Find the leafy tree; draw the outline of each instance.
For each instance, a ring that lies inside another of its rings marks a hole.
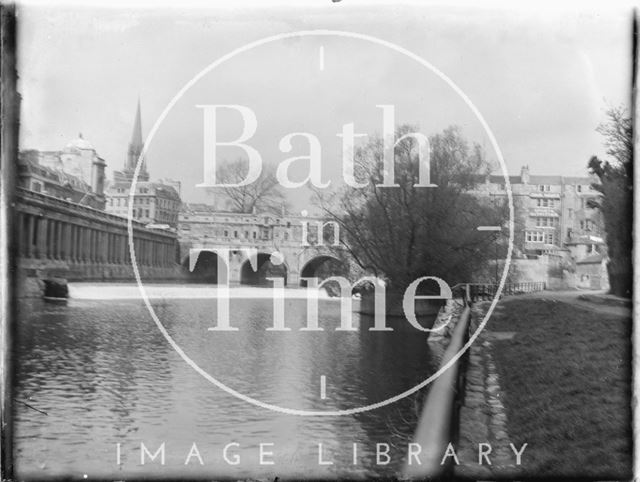
[[[588,162],[589,171],[598,177],[600,183],[594,183],[593,188],[602,194],[599,198],[590,202],[589,206],[600,210],[603,216],[609,260],[607,266],[611,293],[620,296],[631,296],[633,274],[632,257],[633,173],[633,128],[632,119],[623,107],[609,109],[607,113],[608,120],[596,129],[605,137],[606,152],[611,158],[610,162],[594,156]]]
[[[249,213],[255,210],[262,211],[266,210],[279,213],[283,207],[287,207],[286,198],[276,177],[274,167],[268,164],[263,166],[261,174],[257,180],[244,186],[230,186],[209,188],[208,192],[214,196],[221,196],[226,199],[234,212]],[[217,169],[217,182],[221,184],[237,184],[244,180],[248,171],[248,163],[246,159],[240,158],[233,161],[224,163]]]
[[[438,187],[415,187],[419,179],[418,158],[415,139],[408,137],[400,142],[394,150],[396,187],[381,187],[383,176],[383,140],[373,136],[366,145],[356,150],[355,159],[356,177],[359,183],[369,182],[362,188],[344,187],[332,195],[318,196],[322,208],[327,216],[340,224],[343,243],[356,262],[364,271],[385,279],[391,291],[402,291],[417,278],[424,276],[436,276],[452,284],[470,280],[482,265],[495,258],[494,241],[491,236],[476,230],[479,225],[501,225],[508,216],[503,206],[497,207],[493,202],[481,199],[468,192],[489,170],[481,149],[477,144],[470,146],[457,127],[449,127],[441,133],[430,137],[431,157],[431,181]],[[396,138],[418,130],[405,124],[397,129]]]

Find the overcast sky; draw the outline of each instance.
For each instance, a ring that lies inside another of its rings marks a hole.
[[[143,134],[145,138],[174,95],[199,72],[222,56],[246,44],[268,36],[303,30],[328,29],[366,34],[393,43],[423,58],[451,79],[472,101],[496,136],[511,175],[528,163],[532,174],[584,175],[586,162],[592,154],[602,154],[602,139],[595,131],[609,105],[628,104],[630,95],[631,9],[508,10],[504,8],[484,8],[373,4],[368,6],[346,0],[339,3],[312,1],[303,8],[274,3],[269,9],[232,1],[211,9],[142,9],[24,6],[19,9],[19,87],[22,95],[21,148],[60,150],[81,131],[113,170],[123,168],[137,100],[141,98]],[[415,124],[427,135],[457,123],[468,138],[483,144],[489,157],[496,158],[487,136],[467,105],[442,79],[416,61],[386,47],[356,38],[308,36],[271,42],[234,57],[206,75],[176,103],[158,129],[149,151],[148,162],[152,178],[171,177],[183,181],[183,199],[204,201],[204,190],[195,187],[203,178],[203,116],[196,104],[240,104],[251,108],[257,115],[258,129],[250,143],[272,164],[305,151],[305,142],[295,143],[288,155],[278,150],[279,138],[291,132],[311,132],[320,139],[327,179],[339,177],[341,145],[336,134],[346,122],[355,122],[355,131],[370,134],[382,131],[381,110],[375,105],[394,104],[397,123]],[[232,140],[242,128],[239,116],[220,117],[219,138]],[[321,69],[320,49],[325,53]]]

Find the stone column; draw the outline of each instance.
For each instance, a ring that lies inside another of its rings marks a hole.
[[[92,227],[89,230],[89,260],[91,263],[95,263],[96,258],[95,239],[95,231]]]
[[[85,263],[89,261],[89,235],[88,228],[83,226],[79,229],[81,230],[80,243],[81,261]]]
[[[90,231],[91,244],[90,259],[92,263],[96,263],[97,261],[97,232],[93,227]]]
[[[48,220],[43,217],[39,217],[37,224],[37,237],[36,250],[35,257],[40,258],[46,257],[46,249]]]
[[[157,267],[159,264],[158,254],[159,244],[157,241],[154,241],[153,244],[153,265]]]
[[[62,260],[64,255],[63,238],[63,225],[62,221],[57,221],[56,224],[56,257],[57,259]]]
[[[107,260],[106,260],[108,264],[113,264],[114,259],[113,258],[114,249],[115,235],[112,233],[107,233]]]
[[[297,272],[293,272],[293,271],[287,273],[287,286],[290,287],[299,287],[300,283],[300,274]]]
[[[106,231],[104,231],[102,236],[102,240],[103,244],[102,249],[102,259],[103,263],[108,263],[109,261],[110,245],[111,247],[110,238],[110,233]]]
[[[76,243],[75,239],[76,231],[76,226],[73,224],[69,224],[69,234],[68,232],[69,240],[69,248],[68,257],[71,262],[75,262],[77,260]]]
[[[97,235],[98,247],[98,261],[101,263],[105,263],[106,259],[106,253],[105,251],[107,247],[107,242],[105,241],[106,233],[101,230],[97,230],[98,237]]]
[[[34,249],[33,244],[35,228],[35,219],[33,215],[29,214],[24,214],[27,216],[26,241],[26,250],[25,255],[32,258]]]
[[[90,262],[91,260],[91,232],[90,228],[84,227],[83,230],[83,235],[84,257],[84,261],[86,262]]]
[[[124,264],[125,255],[124,252],[124,240],[122,235],[117,233],[116,238],[116,244],[117,248],[116,257],[116,262],[119,264]]]
[[[74,262],[78,262],[80,258],[80,255],[78,247],[79,241],[79,227],[76,225],[72,225],[72,258]]]

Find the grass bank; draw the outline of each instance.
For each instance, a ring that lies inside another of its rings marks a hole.
[[[631,319],[620,315],[594,312],[578,306],[542,297],[538,299],[511,299],[502,301],[488,325],[488,330],[516,332],[511,340],[495,341],[493,352],[507,411],[509,437],[516,445],[529,444],[523,459],[523,476],[552,476],[583,477],[601,479],[630,479],[632,474],[631,383]]]

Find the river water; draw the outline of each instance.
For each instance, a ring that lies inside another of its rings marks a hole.
[[[109,299],[109,286],[83,287],[66,306],[30,300],[19,305],[19,320],[13,342],[15,371],[14,401],[15,471],[19,480],[44,476],[121,479],[144,476],[169,478],[222,477],[360,478],[397,475],[403,464],[420,409],[423,391],[386,406],[361,413],[339,416],[301,416],[272,411],[248,403],[212,384],[185,362],[159,331],[140,297],[119,295],[119,299]],[[292,291],[285,301],[285,317],[289,332],[266,331],[273,322],[272,302],[262,289],[238,291],[230,301],[231,323],[238,332],[211,332],[216,314],[216,299],[190,296],[206,287],[172,287],[150,300],[165,329],[189,358],[206,372],[235,391],[269,404],[297,410],[344,410],[381,402],[416,385],[434,372],[438,359],[427,343],[425,334],[413,329],[405,320],[393,321],[394,332],[369,332],[373,320],[353,314],[357,331],[335,331],[340,322],[340,299],[319,299],[319,319],[323,332],[300,331],[306,322],[306,300]],[[141,443],[152,455],[164,443],[164,460],[146,458],[141,464]],[[389,444],[388,456],[376,457],[376,450],[384,452]],[[323,395],[321,377],[326,381]]]

